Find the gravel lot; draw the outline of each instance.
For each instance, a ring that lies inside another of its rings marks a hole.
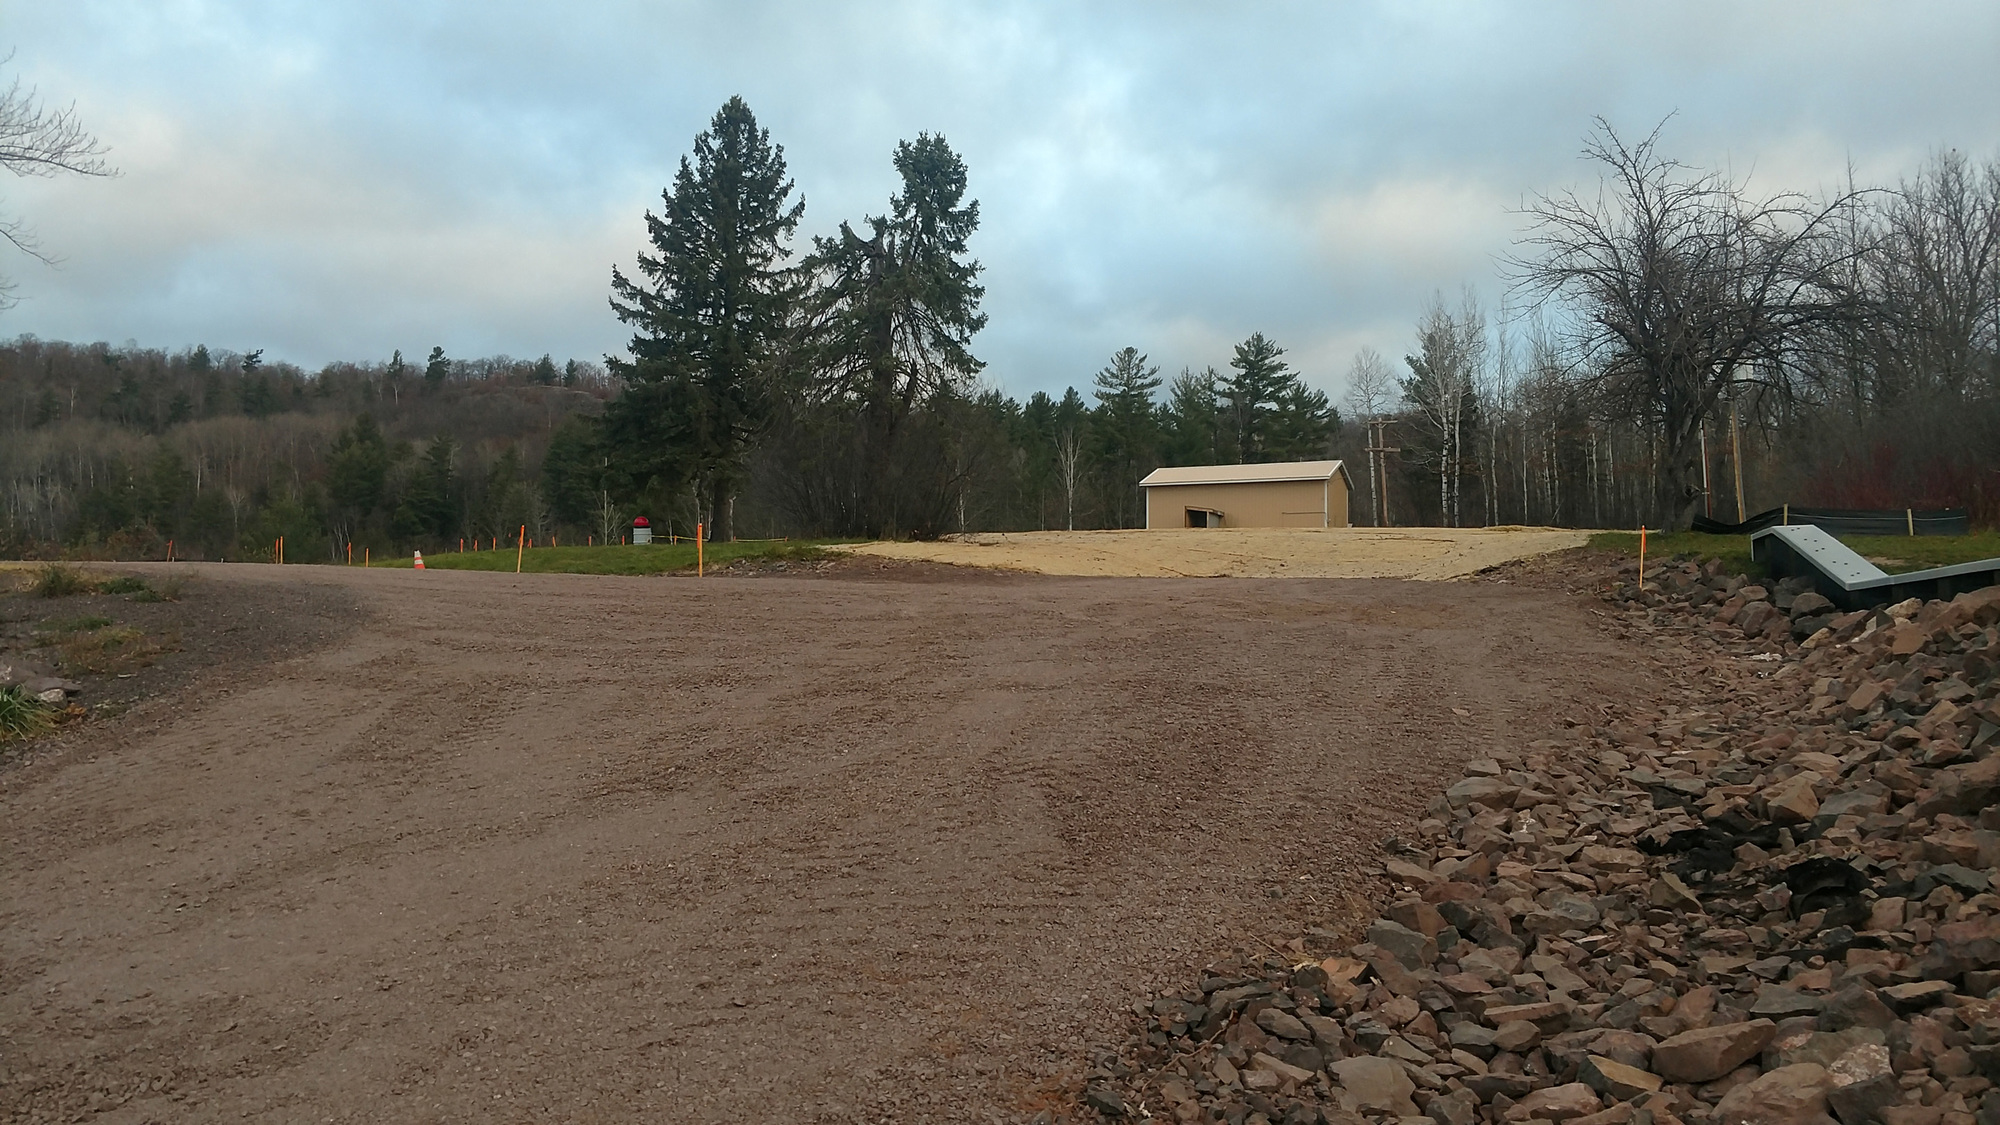
[[[0,772],[0,1119],[341,1120],[1015,1121],[1060,1101],[1137,1001],[1226,952],[1361,920],[1379,840],[1404,830],[1468,759],[1540,736],[1643,681],[1634,652],[1596,627],[1583,597],[1489,583],[1041,578],[877,564],[805,578],[639,579],[289,567],[197,566],[180,627],[188,653],[215,653],[204,605],[249,647],[289,637],[288,606],[315,613],[301,654],[190,670],[122,717],[86,724]],[[352,606],[350,630],[325,628],[328,605]]]

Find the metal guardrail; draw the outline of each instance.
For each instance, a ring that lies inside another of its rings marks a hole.
[[[1752,534],[1752,557],[1778,578],[1802,576],[1812,579],[1816,590],[1843,610],[1865,609],[1912,599],[1949,599],[1960,593],[2000,584],[2000,557],[1892,575],[1882,571],[1818,525],[1805,524],[1768,527]]]

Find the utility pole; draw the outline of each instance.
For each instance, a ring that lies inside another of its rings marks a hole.
[[[1381,487],[1376,497],[1376,526],[1389,527],[1387,499],[1386,454],[1401,452],[1400,448],[1386,446],[1386,427],[1394,423],[1394,419],[1371,419],[1366,423],[1373,431],[1370,442],[1365,451],[1370,455],[1371,485],[1379,474]]]
[[[1740,449],[1740,440],[1737,407],[1732,386],[1730,409],[1730,424],[1731,454],[1734,474],[1735,496],[1738,524],[1742,523],[1746,518]]]

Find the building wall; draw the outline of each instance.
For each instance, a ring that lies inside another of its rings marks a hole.
[[[1207,508],[1223,512],[1223,527],[1343,527],[1348,525],[1348,496],[1344,478],[1337,474],[1331,480],[1191,485],[1169,485],[1147,488],[1147,527],[1154,529],[1184,528],[1186,508]]]

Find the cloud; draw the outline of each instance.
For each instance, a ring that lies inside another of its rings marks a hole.
[[[2000,155],[2000,10],[1988,4],[1536,5],[1397,3],[1342,5],[1143,3],[518,3],[82,0],[0,7],[18,52],[12,67],[56,103],[74,100],[124,173],[113,180],[0,183],[0,205],[30,220],[62,268],[6,259],[25,303],[0,319],[0,333],[253,348],[309,365],[445,345],[450,353],[596,357],[627,338],[606,307],[609,269],[638,251],[645,211],[717,104],[740,92],[785,148],[814,234],[886,207],[894,143],[924,130],[944,133],[966,158],[985,222],[973,245],[984,265],[990,326],[975,342],[991,381],[1017,394],[1084,384],[1118,346],[1136,345],[1167,370],[1225,364],[1232,343],[1260,330],[1280,341],[1309,380],[1337,393],[1350,355],[1363,345],[1400,357],[1424,300],[1470,282],[1498,303],[1494,258],[1508,249],[1524,197],[1590,179],[1576,155],[1594,113],[1633,133],[1667,118],[1666,148],[1694,162],[1730,167],[1770,190],[1896,179],[1941,143]]]

